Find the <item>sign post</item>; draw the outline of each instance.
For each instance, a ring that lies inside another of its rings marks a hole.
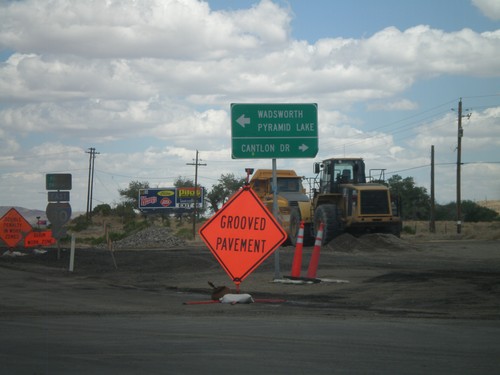
[[[199,233],[205,243],[239,290],[239,284],[287,239],[286,233],[249,185],[245,185],[209,220],[200,228]]]
[[[231,103],[232,154],[232,158],[271,158],[273,165],[273,214],[277,217],[278,209],[277,201],[278,191],[276,175],[276,158],[314,158],[318,152],[318,107],[316,103],[304,103],[300,104],[290,103],[279,103],[275,104],[265,103]],[[275,278],[279,278],[279,252],[275,251]]]
[[[313,103],[301,104],[284,103],[280,104],[244,104],[232,103],[231,108],[232,150],[232,158],[236,159],[241,158],[314,158],[318,152],[318,125],[317,104]]]

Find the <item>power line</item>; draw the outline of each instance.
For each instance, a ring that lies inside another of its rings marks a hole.
[[[369,131],[373,132],[401,123],[411,120],[411,122],[399,126],[392,130],[382,134],[378,133],[370,136],[369,133],[362,133],[352,137],[352,141],[338,146],[341,147],[352,146],[375,139],[410,131],[419,126],[424,122],[435,118],[448,112],[448,109],[435,112],[436,110],[449,105],[457,99],[452,100],[407,117],[377,127]],[[468,98],[498,97],[500,94],[494,95],[485,95],[469,97]],[[476,109],[494,108],[494,105],[489,105],[487,106],[475,106]],[[436,124],[428,129],[433,129],[444,126],[449,124]],[[407,136],[399,139],[403,139],[411,137],[411,134]],[[372,148],[380,147],[377,145]],[[429,114],[424,117],[421,117],[426,114]]]
[[[75,150],[71,151],[65,151],[54,153],[33,154],[30,155],[24,154],[21,156],[0,156],[0,160],[16,160],[35,159],[39,159],[42,157],[54,156],[61,155],[77,153],[81,153],[81,150]]]
[[[405,172],[411,170],[419,169],[423,168],[430,167],[430,164],[424,164],[426,165],[422,165],[408,168],[394,171],[390,171],[386,172],[389,176],[389,174],[394,174],[402,172]]]
[[[483,94],[485,95],[469,96],[465,96],[462,98],[467,99],[484,98],[493,97],[500,97],[500,94]]]
[[[385,172],[388,174],[394,174],[402,172],[424,168],[430,167],[430,164],[423,164],[425,165],[421,165],[404,169]],[[464,162],[460,163],[463,165],[476,164],[500,164],[500,161],[473,161],[471,162]],[[454,167],[456,164],[456,162],[443,162],[441,163],[435,163],[435,166],[453,165]]]
[[[477,161],[475,162],[463,162],[462,165],[473,164],[496,164],[500,163],[500,161]]]
[[[405,122],[409,120],[416,119],[412,121],[384,134],[378,134],[371,136],[366,136],[366,134],[360,134],[352,138],[358,138],[359,140],[343,145],[346,146],[350,146],[370,140],[370,139],[384,136],[388,134],[391,135],[405,131],[410,130],[415,126],[420,125],[424,120],[428,120],[432,118],[436,117],[448,111],[448,109],[440,111],[436,113],[432,113],[422,118],[418,118],[423,115],[434,111],[438,109],[449,105],[454,102],[454,99],[431,108],[422,111],[413,115],[405,117],[405,118],[391,122],[387,124],[379,126],[370,131],[376,131],[392,126],[396,124]],[[409,128],[411,129],[404,129]]]
[[[153,177],[149,176],[133,176],[114,173],[109,172],[96,169],[95,171],[104,174],[111,176],[121,177],[131,179],[136,179],[153,180],[157,180],[174,179],[180,177],[177,175],[175,176],[157,176]],[[185,175],[187,176],[179,176],[183,178],[189,178],[190,176]]]

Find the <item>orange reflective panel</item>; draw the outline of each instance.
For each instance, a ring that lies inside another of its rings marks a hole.
[[[205,223],[199,231],[201,237],[221,265],[235,283],[239,283],[252,272],[287,239],[287,234],[252,189],[246,186],[241,189],[209,220]]]

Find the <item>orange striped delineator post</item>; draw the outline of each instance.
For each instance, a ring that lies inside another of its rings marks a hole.
[[[304,235],[304,223],[305,222],[301,221],[297,237],[296,247],[292,265],[291,277],[294,278],[300,278],[302,262],[303,241]]]
[[[313,250],[307,274],[307,278],[310,279],[316,279],[316,274],[319,262],[321,244],[322,242],[324,225],[325,224],[321,223],[317,233]]]

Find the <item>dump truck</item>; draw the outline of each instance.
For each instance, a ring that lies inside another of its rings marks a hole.
[[[302,183],[303,177],[298,176],[294,170],[276,170],[278,193],[277,201],[278,205],[277,219],[288,234],[288,244],[296,245],[301,221],[304,225],[304,245],[312,245],[322,222],[323,232],[322,243],[326,244],[336,237],[343,233],[350,233],[356,235],[367,233],[389,233],[400,237],[402,226],[398,199],[392,196],[387,186],[380,180],[367,182],[365,171],[365,164],[362,158],[330,158],[314,164],[314,171],[316,175],[314,182],[314,187],[308,196]],[[274,196],[272,181],[272,170],[257,170],[250,180],[250,185],[272,213]]]
[[[304,242],[308,244],[312,241],[312,221],[311,200],[302,183],[303,177],[297,175],[294,170],[276,170],[278,192],[277,201],[278,206],[277,219],[283,228],[288,234],[288,239],[287,244],[291,244],[295,245],[297,238],[298,225],[300,225],[300,220],[304,220],[305,226],[305,235]],[[272,181],[272,169],[260,169],[256,170],[249,182],[250,186],[255,192],[270,211],[273,212],[274,192]]]

